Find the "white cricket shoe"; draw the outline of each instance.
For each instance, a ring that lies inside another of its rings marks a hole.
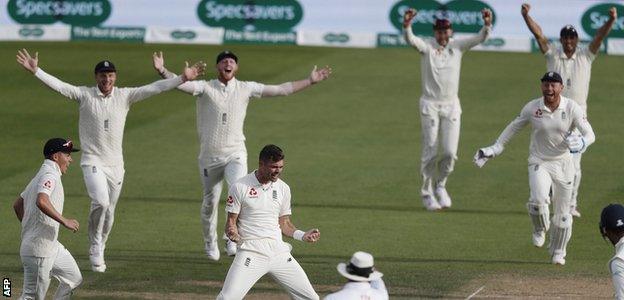
[[[230,256],[235,256],[237,251],[237,244],[228,239],[227,239],[225,243],[225,250],[227,255]]]
[[[102,247],[101,247],[97,245],[91,245],[89,251],[89,258],[91,265],[92,270],[95,272],[105,272],[106,268],[106,265],[104,260],[103,251]]]
[[[433,196],[429,195],[426,195],[422,197],[422,200],[423,204],[428,211],[436,211],[441,209],[442,208],[435,198]]]
[[[570,214],[574,217],[580,218],[581,217],[581,213],[578,211],[576,206],[571,206],[570,210]]]
[[[442,209],[451,207],[452,203],[451,199],[448,193],[444,187],[437,187],[435,191],[436,198],[438,199],[438,202]]]
[[[532,242],[535,247],[539,247],[538,248],[543,246],[545,242],[545,231],[540,231],[536,232],[533,232],[532,237]]]
[[[552,263],[558,265],[565,265],[565,260],[564,255],[560,254],[556,254],[552,256]]]
[[[220,253],[218,247],[218,246],[216,243],[212,244],[213,243],[206,242],[205,244],[205,248],[206,254],[209,259],[214,261],[218,261],[220,257]]]

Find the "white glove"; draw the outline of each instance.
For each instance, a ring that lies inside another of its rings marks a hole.
[[[566,136],[566,142],[571,153],[580,153],[584,152],[586,144],[584,138],[581,136],[573,134]]]
[[[484,166],[488,159],[489,159],[501,154],[503,150],[504,149],[502,145],[498,144],[494,144],[494,145],[487,147],[479,149],[476,153],[473,159],[474,163],[480,168]]]

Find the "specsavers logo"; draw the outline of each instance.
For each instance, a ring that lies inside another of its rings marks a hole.
[[[492,10],[493,19],[493,23],[497,21],[495,11],[487,4],[481,1],[475,0],[455,0],[444,3],[440,3],[434,0],[403,0],[398,2],[391,8],[389,16],[391,22],[397,30],[402,31],[402,26],[403,16],[410,7],[417,9],[417,14],[413,21],[412,26],[413,31],[417,34],[430,35],[432,31],[432,27],[436,19],[443,18],[449,19],[452,23],[454,32],[476,33],[482,28],[483,24],[481,10],[485,8]]]
[[[323,38],[326,42],[331,43],[347,43],[350,39],[349,35],[345,33],[327,33],[329,34],[325,34]]]
[[[183,39],[192,40],[196,38],[198,36],[197,35],[194,31],[188,30],[184,31],[180,30],[176,30],[172,32],[171,33],[171,37],[174,39],[180,40]]]
[[[609,18],[609,9],[612,7],[616,7],[618,17],[615,22],[609,35],[609,37],[616,37],[620,38],[624,37],[624,6],[619,4],[605,3],[606,4],[601,4],[590,7],[583,15],[581,19],[581,23],[584,31],[590,36],[594,36],[597,30],[607,22]]]
[[[199,19],[205,24],[212,27],[223,27],[226,29],[256,31],[263,31],[284,32],[289,31],[300,22],[303,16],[303,10],[301,5],[295,0],[250,0],[246,1],[234,0],[203,0],[199,3],[197,11]]]
[[[66,0],[62,1],[48,0],[9,0],[7,7],[9,14],[14,21],[21,24],[52,24],[58,21],[66,24],[82,26],[96,26],[105,21],[111,15],[111,3],[107,0]]]

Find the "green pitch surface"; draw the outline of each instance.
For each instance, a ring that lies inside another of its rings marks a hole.
[[[334,70],[331,79],[290,97],[254,100],[249,106],[245,126],[250,170],[257,165],[257,154],[263,145],[273,143],[284,147],[287,159],[283,179],[291,186],[293,197],[293,222],[300,228],[318,227],[323,235],[317,245],[291,241],[294,254],[321,295],[333,291],[346,281],[335,270],[336,263],[347,260],[354,251],[361,250],[372,253],[393,298],[466,297],[484,285],[479,295],[504,295],[492,290],[508,282],[525,293],[516,295],[545,295],[561,281],[573,282],[564,295],[611,296],[607,262],[613,253],[612,246],[602,240],[596,228],[600,211],[605,204],[624,201],[622,118],[622,74],[624,58],[600,55],[594,62],[589,100],[589,116],[598,140],[584,155],[580,208],[583,217],[575,220],[565,267],[552,266],[547,250],[531,246],[531,225],[524,206],[529,196],[527,179],[528,127],[508,145],[505,153],[478,170],[471,162],[477,148],[491,144],[527,101],[540,95],[538,80],[545,70],[545,60],[538,54],[469,52],[463,59],[460,93],[463,109],[459,159],[447,187],[454,201],[452,209],[434,214],[423,210],[419,194],[420,122],[418,106],[420,91],[420,57],[413,49],[377,49],[373,50],[255,46],[229,46],[240,58],[239,79],[274,84],[305,78],[314,65],[330,65]],[[194,97],[173,90],[134,105],[129,113],[124,140],[126,178],[106,252],[108,271],[102,275],[91,272],[88,259],[87,215],[90,208],[79,165],[79,154],[63,179],[66,195],[64,215],[78,219],[82,226],[76,235],[62,228],[59,239],[76,258],[85,279],[75,298],[122,299],[189,298],[214,297],[220,289],[232,259],[225,256],[216,264],[204,256],[199,217],[201,190],[196,159],[198,152]],[[215,55],[226,46],[185,46],[108,43],[6,43],[0,44],[0,119],[2,166],[0,170],[0,276],[11,278],[14,294],[20,290],[23,276],[19,254],[20,226],[12,211],[12,203],[41,165],[41,148],[46,139],[57,135],[78,139],[78,106],[48,88],[14,62],[18,48],[39,52],[40,67],[74,85],[94,85],[93,67],[100,59],[111,59],[118,68],[117,86],[137,86],[159,79],[151,66],[151,52],[164,50],[167,68],[179,72],[185,61],[205,60],[213,67]],[[262,298],[286,295],[270,278],[265,278],[250,292]],[[223,231],[223,205],[219,209],[219,232]],[[206,78],[214,78],[214,70],[210,67]]]

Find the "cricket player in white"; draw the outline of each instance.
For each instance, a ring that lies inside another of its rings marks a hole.
[[[81,284],[82,276],[75,260],[66,248],[58,242],[59,223],[74,233],[80,228],[77,220],[67,218],[62,215],[64,203],[64,191],[61,179],[62,174],[65,174],[72,160],[71,153],[80,150],[73,148],[72,142],[61,138],[47,140],[43,152],[45,159],[41,168],[14,203],[15,212],[22,225],[20,254],[24,270],[24,277],[23,290],[20,299],[44,299],[50,283],[50,278],[53,277],[59,280],[59,285],[53,299],[69,299],[73,290]]]
[[[541,88],[543,96],[533,100],[526,104],[518,117],[507,126],[492,146],[480,149],[475,156],[475,163],[481,168],[489,158],[500,155],[511,138],[529,123],[532,127],[528,163],[530,198],[527,205],[528,212],[533,225],[532,241],[537,248],[544,245],[546,231],[550,229],[550,253],[552,257],[552,264],[565,265],[566,246],[571,237],[572,231],[572,217],[570,213],[569,204],[573,186],[574,169],[571,153],[581,152],[594,142],[595,138],[593,130],[587,119],[583,109],[572,100],[561,95],[563,87],[561,76],[555,72],[547,72],[541,79]],[[549,193],[552,186],[552,200],[554,213],[551,219],[548,205],[550,201]],[[581,136],[572,134],[573,129],[579,129]]]
[[[223,300],[242,299],[259,278],[268,273],[282,286],[287,290],[292,299],[319,299],[304,271],[291,254],[291,245],[282,241],[282,234],[300,241],[315,243],[320,239],[320,230],[312,229],[306,232],[297,229],[290,220],[291,210],[291,195],[289,186],[279,178],[284,166],[284,155],[281,149],[274,145],[266,145],[260,153],[258,169],[240,179],[230,187],[229,194],[226,205],[227,217],[225,232],[227,237],[238,245],[238,250],[226,277],[223,288],[217,298]]]
[[[410,8],[404,15],[403,26],[403,32],[406,42],[418,50],[421,55],[421,84],[422,94],[420,98],[420,106],[422,137],[421,170],[423,181],[421,192],[423,204],[427,210],[437,210],[450,207],[452,203],[446,188],[447,178],[453,170],[457,156],[460,128],[461,109],[458,92],[462,54],[485,40],[491,31],[492,17],[491,11],[487,9],[482,10],[483,27],[478,34],[473,37],[456,40],[451,38],[453,33],[450,21],[445,19],[437,19],[434,25],[434,40],[426,41],[414,35],[411,26],[412,21],[417,13],[415,9]],[[442,145],[442,154],[438,161],[438,144]]]
[[[624,300],[624,207],[620,204],[610,204],[602,210],[599,226],[602,237],[609,240],[615,246],[615,255],[609,262],[609,269],[612,275],[612,279],[615,292],[615,299],[620,300]]]
[[[387,300],[389,297],[385,284],[381,278],[383,274],[377,271],[374,267],[374,260],[372,255],[365,252],[359,251],[353,254],[348,264],[339,262],[337,269],[340,274],[350,281],[340,291],[327,295],[323,300]]]
[[[123,135],[126,118],[131,105],[149,97],[174,88],[188,80],[192,80],[203,73],[204,65],[200,63],[184,68],[184,74],[178,77],[166,80],[161,80],[144,86],[133,88],[115,88],[116,74],[115,66],[109,61],[102,61],[95,66],[96,87],[76,86],[66,83],[43,71],[38,65],[38,52],[32,58],[25,48],[17,53],[17,61],[27,70],[31,72],[47,86],[79,104],[79,135],[83,149],[81,164],[85,183],[91,202],[88,227],[90,244],[89,254],[93,272],[104,272],[106,268],[104,257],[105,244],[113,225],[115,208],[121,191],[125,171],[122,150]]]
[[[308,78],[298,81],[288,82],[278,85],[267,85],[250,81],[240,81],[235,78],[238,68],[238,57],[229,50],[219,53],[216,59],[217,78],[209,81],[200,80],[188,82],[177,87],[182,91],[197,97],[197,129],[200,141],[199,166],[199,173],[203,187],[203,200],[201,210],[201,217],[205,249],[208,258],[217,261],[220,257],[217,239],[217,208],[222,189],[223,178],[230,186],[237,180],[247,174],[247,153],[244,141],[243,128],[247,107],[251,98],[282,96],[293,94],[328,78],[332,70],[327,66],[318,70],[314,67]],[[160,52],[153,55],[154,68],[164,78],[170,78],[176,75],[165,69],[163,54]],[[236,245],[224,237],[226,241],[226,253],[231,256],[236,253]]]
[[[587,102],[591,73],[591,69],[592,63],[598,54],[601,45],[604,39],[610,32],[614,23],[617,18],[617,11],[615,7],[611,7],[609,11],[609,18],[597,31],[592,41],[587,48],[583,47],[577,47],[579,40],[577,30],[571,25],[567,25],[560,30],[560,39],[561,47],[556,47],[550,44],[547,38],[543,35],[541,27],[529,16],[530,4],[522,4],[521,13],[529,29],[535,37],[541,52],[545,55],[547,66],[547,71],[553,71],[558,73],[562,76],[564,83],[564,87],[562,95],[573,100],[580,106],[587,115]],[[574,186],[571,203],[571,214],[576,217],[582,216],[578,210],[577,200],[581,177],[581,162],[582,152],[573,153],[573,158],[575,170],[574,181]],[[581,135],[577,130],[573,134]]]

